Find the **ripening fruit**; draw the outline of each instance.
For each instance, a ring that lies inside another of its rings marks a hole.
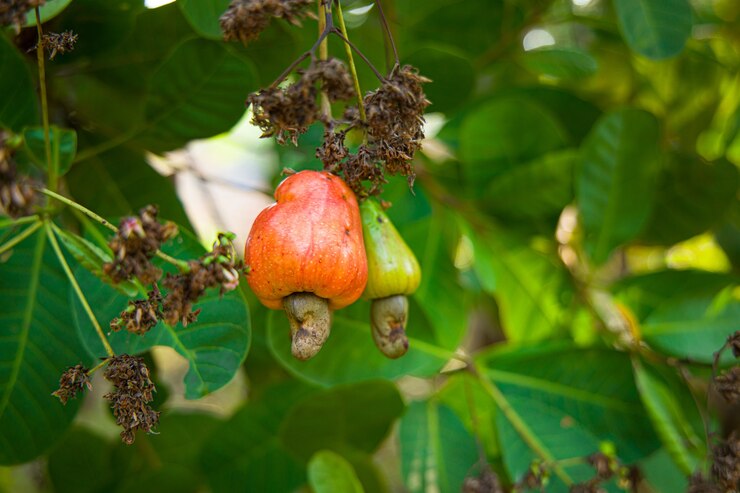
[[[416,258],[381,207],[376,201],[369,199],[362,203],[361,211],[365,244],[368,260],[368,283],[363,297],[372,299],[371,308],[371,324],[374,341],[383,354],[391,358],[397,358],[405,354],[408,348],[408,341],[405,331],[408,315],[408,301],[405,295],[410,295],[418,288],[421,277],[421,270]]]
[[[292,353],[298,359],[305,360],[315,355],[329,336],[331,321],[331,310],[342,308],[356,301],[365,289],[367,278],[367,266],[360,215],[355,195],[342,179],[328,172],[302,171],[286,178],[275,190],[276,204],[270,205],[259,214],[252,227],[245,246],[245,263],[248,267],[247,281],[261,303],[272,309],[285,309],[291,325]]]

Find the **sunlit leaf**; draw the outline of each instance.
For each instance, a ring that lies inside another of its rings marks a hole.
[[[308,482],[312,489],[316,493],[362,493],[364,490],[350,463],[345,460],[342,456],[329,450],[322,450],[314,454],[308,464]]]

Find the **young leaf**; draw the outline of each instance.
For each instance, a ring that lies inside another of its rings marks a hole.
[[[321,450],[313,455],[308,465],[308,479],[309,485],[315,493],[363,493],[364,491],[360,482],[351,464],[340,455],[329,450]]]

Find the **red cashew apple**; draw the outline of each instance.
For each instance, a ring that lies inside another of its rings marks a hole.
[[[257,298],[268,308],[285,310],[291,326],[292,353],[297,359],[305,360],[315,355],[329,336],[331,321],[331,311],[345,307],[358,299],[365,288],[367,280],[367,266],[359,208],[354,193],[341,178],[328,172],[302,171],[286,178],[275,190],[276,204],[270,205],[257,216],[248,237],[245,248],[245,262],[248,268],[247,281]]]

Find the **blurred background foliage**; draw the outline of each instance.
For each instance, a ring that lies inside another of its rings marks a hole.
[[[410,305],[410,353],[398,360],[387,360],[372,346],[366,301],[335,313],[332,336],[317,357],[305,363],[290,358],[285,317],[259,305],[246,287],[221,299],[214,293],[201,302],[202,320],[186,329],[160,326],[143,338],[118,332],[110,338],[116,351],[147,355],[158,386],[156,407],[163,412],[157,435],[139,435],[133,447],[120,444],[111,414],[100,398],[107,385],[96,378],[93,393],[64,407],[50,396],[64,367],[82,362],[91,367],[104,352],[41,230],[34,230],[0,259],[0,489],[13,492],[364,491],[453,492],[490,465],[506,486],[520,480],[537,460],[551,465],[547,491],[560,492],[595,475],[582,458],[608,448],[625,464],[639,467],[642,491],[671,493],[685,490],[688,476],[709,466],[707,428],[716,437],[737,426],[738,411],[710,389],[712,358],[739,324],[740,220],[737,171],[740,164],[740,2],[727,0],[383,0],[403,60],[430,78],[427,139],[415,162],[417,178],[411,194],[404,179],[392,179],[381,198],[394,204],[388,212],[423,265],[423,280]],[[140,0],[50,0],[42,10],[45,31],[73,30],[80,38],[75,50],[46,63],[54,152],[64,178],[62,192],[113,221],[150,203],[189,233],[166,247],[170,255],[198,257],[216,229],[236,230],[242,246],[252,218],[266,204],[282,167],[320,169],[314,155],[323,131],[316,125],[294,147],[256,141],[259,133],[246,124],[244,97],[268,84],[316,39],[316,21],[306,19],[302,29],[277,20],[249,47],[221,41],[218,20],[229,0],[181,0],[160,6]],[[39,177],[43,154],[33,20],[17,34],[10,27],[0,35],[0,126],[24,139],[17,159],[26,173]],[[100,229],[68,211],[57,218],[69,263],[103,326],[122,309],[128,292],[116,292],[94,274],[108,254]],[[371,1],[342,0],[351,39],[383,71],[392,57]],[[0,244],[19,232],[23,225],[0,217]],[[377,87],[377,78],[361,63],[358,74],[364,91]],[[330,53],[343,58],[340,40],[331,38]],[[734,363],[727,350],[720,366]],[[614,479],[603,487],[618,491]]]

